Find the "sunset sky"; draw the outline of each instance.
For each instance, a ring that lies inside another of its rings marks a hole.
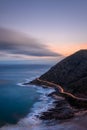
[[[33,59],[36,61],[44,60],[46,61],[50,60],[54,61],[70,54],[80,49],[87,49],[87,0],[0,0],[0,60],[19,60],[17,59],[25,60],[29,60]]]

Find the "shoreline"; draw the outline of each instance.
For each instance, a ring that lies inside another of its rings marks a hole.
[[[73,101],[73,104],[70,105],[74,105],[75,107],[75,103],[77,106],[79,103],[80,107],[84,108],[82,107],[86,107],[87,109],[87,99],[85,98],[78,97],[68,92],[64,91],[63,87],[60,86],[60,85],[47,81],[42,80],[38,78],[33,81],[36,82],[36,85],[39,84],[48,86],[54,88],[58,94],[59,96],[59,94],[67,100],[68,100],[69,104],[70,103],[69,100]],[[32,81],[29,83],[31,84],[34,82]],[[57,94],[56,95],[57,97]]]
[[[86,113],[87,111],[87,99],[83,98],[77,97],[71,94],[72,93],[65,92],[61,86],[47,81],[44,81],[38,78],[39,79],[36,79],[32,81],[29,83],[23,84],[25,85],[32,84],[41,86],[45,88],[46,87],[50,87],[55,89],[56,91],[48,95],[49,96],[50,96],[59,101],[56,101],[56,103],[54,103],[54,108],[50,109],[46,112],[43,112],[40,118],[40,119],[45,120],[53,120],[51,119],[60,120],[64,120],[72,118],[78,116],[76,115],[80,115],[80,113],[84,112],[82,113]]]
[[[39,87],[35,86],[37,85],[33,85],[31,86],[35,89],[36,93],[40,93],[38,94],[40,95],[38,99],[33,105],[31,108],[30,112],[24,117],[19,119],[20,120],[16,123],[15,124],[11,123],[6,123],[0,126],[0,129],[1,130],[1,128],[5,128],[7,126],[8,127],[12,126],[16,126],[20,124],[22,123],[20,122],[24,123],[23,126],[24,124],[27,128],[26,124],[29,124],[30,126],[40,123],[37,121],[41,121],[38,117],[40,116],[42,112],[46,111],[50,108],[53,108],[53,103],[55,100],[51,97],[47,96],[55,90],[51,88],[49,89],[50,88],[45,89],[42,87],[37,86]],[[26,85],[23,85],[23,83],[18,84],[23,87]]]
[[[87,127],[85,119],[86,121],[87,117],[87,114],[85,114],[85,111],[79,111],[76,113],[77,114],[69,118],[63,119],[61,119],[57,118],[53,120],[53,119],[51,120],[50,118],[50,120],[46,118],[47,119],[42,120],[44,119],[42,119],[39,117],[37,117],[43,121],[45,120],[46,121],[49,123],[46,123],[47,127],[41,126],[41,130],[48,130],[48,129],[52,130],[56,129],[54,130],[65,130],[69,129],[67,130],[72,130],[76,128],[76,130],[86,130]],[[26,123],[27,119],[26,121],[25,119],[25,125],[21,126],[23,125],[19,123],[20,124],[14,125],[7,125],[0,128],[0,130],[10,130],[14,129],[13,130],[17,129],[22,130],[22,129],[29,130],[27,129],[36,130],[36,126],[33,128],[33,127],[28,125],[28,123]],[[60,109],[64,107],[62,106],[61,105],[64,105],[65,107],[64,109],[69,107],[67,106],[65,106],[64,101],[65,103],[64,99],[65,98],[60,96],[62,95],[60,95],[56,97],[56,96],[55,92],[51,92],[51,93],[46,96],[50,96],[54,99],[56,99],[52,104],[54,107],[51,109],[54,110],[52,109],[56,107],[54,106],[59,104],[60,101],[60,108]],[[41,86],[41,88],[53,88],[48,86],[42,85],[38,85],[39,88]],[[84,127],[81,127],[81,123],[82,125]],[[29,83],[26,85],[30,85]],[[38,125],[37,127],[39,127],[39,123]],[[45,111],[47,112],[50,110]],[[37,87],[36,84],[35,86]],[[57,107],[58,109],[58,106]],[[43,115],[43,112],[42,113]],[[50,125],[47,125],[48,124]]]

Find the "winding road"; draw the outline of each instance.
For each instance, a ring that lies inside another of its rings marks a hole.
[[[68,100],[70,104],[77,105],[78,106],[79,104],[79,107],[87,107],[87,99],[85,98],[81,98],[74,95],[68,92],[65,92],[63,88],[59,85],[51,82],[42,80],[38,78],[36,80],[40,82],[42,84],[48,86],[53,87],[58,90],[60,94],[61,94]]]

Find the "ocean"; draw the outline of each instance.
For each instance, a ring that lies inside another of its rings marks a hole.
[[[54,107],[53,102],[55,101],[52,97],[46,96],[55,90],[51,88],[44,88],[40,86],[30,85],[23,85],[23,83],[28,82],[34,79],[47,71],[51,66],[52,65],[32,65],[28,64],[24,65],[23,64],[9,65],[3,64],[5,65],[0,65],[0,130],[74,130],[72,129],[81,130],[86,130],[86,122],[84,125],[84,123],[87,118],[86,116],[84,120],[84,116],[80,117],[78,116],[70,120],[62,121],[54,121],[56,120],[44,121],[40,120],[39,117],[40,116],[42,112],[46,111],[50,108],[52,108]],[[83,122],[84,126],[80,125],[83,120]]]
[[[5,65],[0,65],[0,126],[1,126],[0,130],[15,130],[13,129],[21,130],[26,128],[27,129],[31,128],[31,130],[36,129],[36,125],[39,130],[42,121],[38,118],[41,113],[41,112],[46,111],[49,107],[53,107],[52,103],[53,103],[54,100],[50,97],[46,96],[50,93],[54,91],[54,89],[48,88],[43,88],[39,86],[31,85],[25,85],[24,87],[23,83],[28,82],[34,79],[42,74],[48,70],[51,66],[52,65],[34,65],[26,64],[28,65],[23,64],[9,65],[3,64]]]

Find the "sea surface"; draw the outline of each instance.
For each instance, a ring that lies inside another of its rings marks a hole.
[[[28,82],[34,79],[42,74],[48,70],[51,66],[52,65],[32,65],[28,64],[26,65],[20,64],[12,65],[8,65],[4,64],[6,65],[0,65],[0,126],[2,126],[0,129],[1,130],[14,130],[15,129],[20,130],[18,129],[22,130],[22,126],[24,130],[28,128],[34,129],[41,124],[41,122],[38,117],[41,113],[41,112],[45,111],[50,107],[52,107],[53,100],[52,98],[47,96],[50,93],[54,91],[54,89],[48,88],[43,88],[39,86],[32,85],[28,85],[24,86],[23,83]],[[39,130],[39,127],[38,128]]]
[[[0,65],[0,130],[87,130],[87,126],[86,124],[87,116],[77,117],[73,119],[61,122],[59,121],[43,121],[39,119],[40,113],[47,110],[50,108],[54,107],[53,102],[55,101],[52,98],[47,96],[47,95],[55,90],[51,88],[44,88],[40,86],[30,85],[23,85],[23,83],[28,82],[34,79],[42,74],[48,70],[51,66],[52,65],[35,65],[25,64],[27,65],[20,64],[12,65],[8,65],[4,64],[6,65]]]

